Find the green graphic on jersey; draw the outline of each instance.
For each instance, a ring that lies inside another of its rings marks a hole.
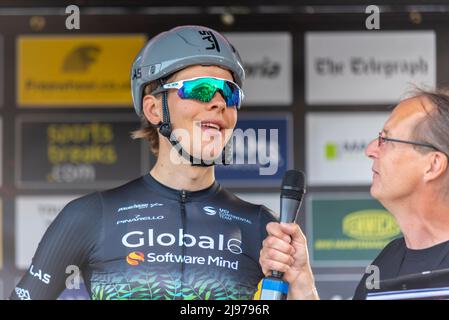
[[[165,269],[163,272],[139,270],[133,270],[127,272],[112,274],[99,274],[93,275],[91,283],[92,300],[125,300],[129,299],[138,300],[207,300],[211,299],[216,300],[251,300],[256,290],[257,289],[242,284],[230,279],[229,275],[223,273],[215,272],[196,273],[185,274],[182,280],[180,272],[167,272]]]

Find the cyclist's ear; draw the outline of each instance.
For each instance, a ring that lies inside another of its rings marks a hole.
[[[161,99],[159,99],[155,96],[150,94],[143,96],[142,106],[142,110],[145,117],[151,124],[156,125],[157,125],[162,122],[163,118],[162,117],[162,104]]]

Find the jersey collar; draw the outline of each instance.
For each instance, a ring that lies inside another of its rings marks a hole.
[[[150,187],[151,190],[156,191],[169,198],[176,200],[180,200],[183,193],[186,201],[195,201],[203,199],[211,196],[217,193],[220,189],[220,184],[215,180],[212,185],[204,189],[196,191],[191,191],[174,189],[167,186],[163,184],[158,181],[149,173],[143,176],[145,184]]]

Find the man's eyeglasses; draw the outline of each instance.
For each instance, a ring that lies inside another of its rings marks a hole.
[[[387,141],[402,143],[419,146],[424,147],[432,148],[433,149],[441,152],[439,149],[432,145],[427,143],[422,142],[418,142],[405,140],[396,139],[384,137],[382,136],[382,132],[379,132],[378,137],[378,144],[379,148],[381,146]]]

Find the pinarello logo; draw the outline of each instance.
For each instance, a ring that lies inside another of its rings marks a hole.
[[[133,252],[131,252],[126,258],[127,263],[133,266],[136,266],[145,261],[144,254],[145,253],[135,251]]]

